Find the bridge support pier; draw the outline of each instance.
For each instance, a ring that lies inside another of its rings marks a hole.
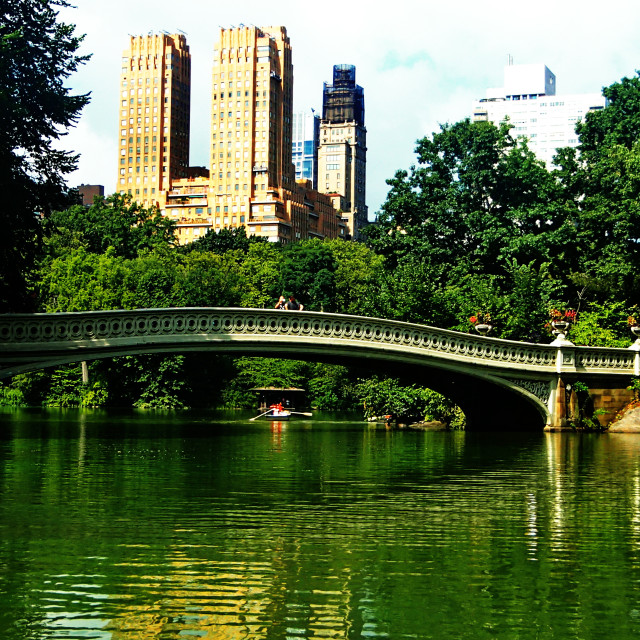
[[[558,376],[555,388],[551,390],[548,407],[550,419],[549,423],[545,426],[545,430],[550,431],[556,431],[570,429],[568,420],[570,411],[567,405],[567,397],[566,385],[560,376]]]
[[[559,376],[556,384],[550,395],[548,406],[550,419],[544,430],[551,431],[573,430],[572,424],[577,424],[581,416],[578,404],[578,397],[574,388],[567,389],[567,385]],[[634,400],[633,391],[627,387],[623,386],[616,388],[603,388],[597,383],[589,388],[589,403],[594,414],[586,416],[595,419],[604,427],[608,427],[616,417],[617,414]]]

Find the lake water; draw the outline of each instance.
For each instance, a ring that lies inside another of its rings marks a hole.
[[[640,635],[640,435],[521,434],[515,420],[513,433],[485,433],[396,431],[326,415],[287,423],[251,422],[241,416],[6,410],[0,414],[0,638],[21,640],[42,638],[292,640],[305,638],[474,639],[637,639]]]

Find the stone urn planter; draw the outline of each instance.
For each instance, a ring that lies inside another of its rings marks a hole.
[[[551,322],[552,328],[553,326],[553,331],[554,335],[566,334],[569,327],[569,322],[562,320],[556,320]]]
[[[478,323],[474,325],[475,330],[481,335],[484,336],[488,334],[491,330],[492,328],[492,324]]]
[[[633,349],[640,352],[640,324],[630,324],[629,327],[630,330],[636,338],[635,342],[631,345],[630,349]]]

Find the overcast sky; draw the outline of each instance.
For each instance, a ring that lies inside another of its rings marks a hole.
[[[568,0],[539,0],[532,2],[497,0],[418,1],[322,0],[318,2],[278,0],[74,0],[78,7],[61,10],[61,20],[77,25],[76,33],[86,35],[81,52],[94,54],[91,60],[66,82],[73,92],[92,92],[91,103],[84,110],[79,125],[65,139],[64,148],[82,153],[78,171],[71,176],[69,184],[103,184],[107,193],[114,191],[116,178],[120,60],[129,35],[181,31],[186,33],[192,57],[191,140],[190,164],[209,166],[208,152],[212,50],[219,28],[243,24],[260,26],[285,25],[293,50],[295,110],[321,109],[323,81],[331,82],[333,64],[355,64],[357,82],[364,88],[367,136],[367,200],[371,219],[385,199],[388,188],[384,181],[413,163],[416,140],[437,130],[440,123],[455,122],[469,115],[473,99],[484,97],[487,88],[502,86],[504,64],[511,55],[515,64],[545,63],[557,77],[557,94],[594,92],[640,69],[640,2],[636,0],[609,0],[603,3]]]

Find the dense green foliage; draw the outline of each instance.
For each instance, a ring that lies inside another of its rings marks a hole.
[[[32,308],[28,290],[41,237],[42,226],[40,220],[47,217],[51,211],[69,204],[64,176],[75,169],[77,157],[60,149],[56,143],[76,121],[82,108],[88,101],[88,95],[72,95],[63,83],[87,58],[76,54],[82,38],[75,36],[73,26],[57,22],[57,7],[68,6],[66,0],[0,0],[0,111],[2,118],[0,129],[0,190],[3,200],[0,210],[0,275],[0,312]]]
[[[174,225],[155,210],[146,210],[122,195],[97,200],[92,207],[72,207],[51,214],[31,293],[42,311],[192,306],[230,306],[272,308],[280,295],[294,294],[309,310],[385,317],[471,332],[470,315],[490,313],[494,326],[492,336],[518,340],[549,341],[545,326],[550,308],[578,310],[577,319],[570,336],[577,345],[626,346],[632,341],[626,322],[627,310],[638,302],[640,265],[640,78],[631,78],[604,89],[611,105],[588,115],[577,129],[581,143],[579,150],[561,149],[551,171],[535,158],[525,141],[513,139],[508,121],[498,126],[466,120],[448,125],[417,143],[417,164],[389,179],[390,190],[377,224],[369,226],[366,244],[313,240],[278,246],[247,236],[244,228],[212,233],[185,247],[174,246]],[[430,419],[459,424],[459,412],[441,396],[396,379],[334,365],[285,360],[270,352],[263,358],[217,358],[200,354],[133,357],[90,363],[91,385],[82,388],[78,367],[69,366],[53,373],[20,375],[0,388],[3,403],[52,403],[81,406],[116,405],[168,408],[219,405],[250,408],[254,401],[252,386],[306,387],[312,407],[363,410],[367,416],[393,414],[403,419]]]
[[[225,253],[226,251],[235,250],[247,251],[252,243],[265,243],[267,239],[255,236],[247,236],[245,226],[236,228],[224,228],[217,232],[211,229],[203,236],[190,243],[180,247],[181,251],[188,253],[192,251],[207,251],[215,253]]]
[[[114,194],[106,198],[96,197],[93,204],[87,208],[77,205],[63,211],[56,211],[50,217],[50,225],[55,229],[49,240],[49,249],[52,254],[58,253],[64,255],[69,249],[83,247],[88,251],[94,253],[102,253],[111,248],[115,255],[134,259],[141,251],[168,248],[173,247],[175,235],[175,223],[155,209],[147,209],[132,201],[129,195]]]
[[[396,379],[373,376],[359,381],[356,387],[356,394],[361,399],[365,417],[372,419],[384,419],[390,423],[394,422],[401,424],[424,421],[431,422],[440,422],[455,427],[463,426],[463,417],[460,410],[443,396],[433,390],[422,388],[416,385],[402,385]]]

